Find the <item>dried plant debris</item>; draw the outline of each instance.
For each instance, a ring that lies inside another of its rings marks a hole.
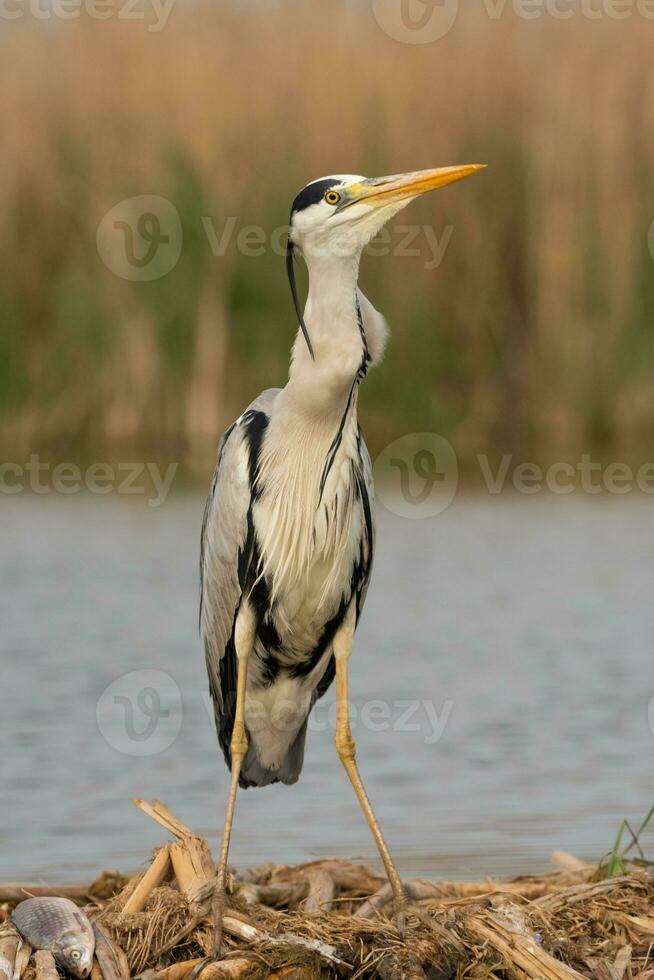
[[[97,948],[91,980],[186,980],[192,976],[208,980],[232,977],[244,980],[320,980],[324,978],[380,978],[384,980],[568,980],[654,980],[654,871],[623,862],[624,874],[605,878],[606,866],[589,865],[558,851],[555,860],[560,870],[541,876],[523,876],[510,881],[458,882],[419,880],[406,883],[410,904],[405,939],[400,939],[387,915],[389,894],[384,879],[358,864],[338,859],[315,861],[293,867],[269,865],[231,876],[228,908],[224,920],[224,957],[218,962],[205,959],[212,952],[214,872],[207,844],[158,803],[148,804],[137,804],[175,839],[156,851],[145,872],[130,878],[113,876],[113,888],[93,886],[65,890],[67,897],[75,896],[93,924]],[[32,958],[9,920],[0,926],[0,980],[55,980],[48,958]],[[0,886],[8,910],[27,895],[23,886]]]

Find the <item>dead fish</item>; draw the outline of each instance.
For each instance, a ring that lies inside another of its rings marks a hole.
[[[95,946],[95,936],[90,922],[84,913],[69,899],[58,897],[35,897],[23,901],[14,909],[11,918],[17,929],[33,948],[50,950],[57,963],[80,980],[85,980],[91,971]]]

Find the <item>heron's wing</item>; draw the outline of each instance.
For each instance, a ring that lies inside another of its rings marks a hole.
[[[361,462],[361,474],[359,490],[361,496],[364,515],[364,539],[362,543],[362,572],[360,581],[358,585],[357,610],[359,616],[364,604],[370,579],[374,554],[375,538],[374,487],[372,465],[369,453],[362,435],[359,432],[359,450]]]
[[[359,561],[352,580],[353,590],[352,597],[356,603],[356,615],[358,623],[366,597],[373,563],[375,538],[374,489],[372,466],[368,450],[360,430],[358,436],[358,448],[361,465],[356,477],[356,490],[362,506],[363,514],[362,536]],[[324,673],[315,690],[314,701],[322,697],[329,688],[335,677],[335,661],[333,655],[329,660]]]
[[[254,413],[268,414],[278,390],[272,389],[260,395],[222,437],[218,450],[218,458],[202,526],[200,569],[201,584],[200,629],[204,642],[206,662],[218,733],[226,757],[233,724],[236,688],[236,661],[233,640],[233,629],[242,593],[243,563],[247,556],[248,516],[251,498],[250,465],[250,449],[247,423]]]

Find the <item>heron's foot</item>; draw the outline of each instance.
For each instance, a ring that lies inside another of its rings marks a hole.
[[[223,916],[221,911],[216,918],[214,937],[214,944],[213,953],[211,958],[214,962],[222,958],[223,937],[224,939],[223,926]]]
[[[226,884],[224,874],[219,873],[214,902],[214,946],[212,960],[216,961],[221,958],[224,932],[223,927],[223,921],[226,905]]]
[[[406,927],[407,909],[409,904],[406,892],[402,883],[398,883],[397,887],[393,887],[392,910],[392,918],[400,939],[404,940],[406,933]]]
[[[413,882],[403,882],[398,879],[392,883],[388,881],[372,896],[362,904],[355,914],[359,917],[365,919],[374,919],[388,909],[391,913],[391,918],[394,923],[401,938],[406,935],[406,919],[409,903],[419,896],[414,893]]]
[[[394,903],[393,912],[393,921],[400,940],[404,940],[406,935],[406,903],[402,904],[404,905],[398,906]]]

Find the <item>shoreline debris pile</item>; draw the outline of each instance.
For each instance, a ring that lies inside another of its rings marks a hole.
[[[34,894],[68,897],[84,910],[93,927],[96,948],[90,980],[221,980],[320,980],[324,978],[411,980],[654,980],[654,872],[635,863],[628,874],[603,878],[606,869],[582,863],[564,854],[555,858],[561,869],[544,875],[478,883],[417,880],[406,883],[411,904],[403,941],[385,915],[391,897],[384,878],[355,863],[336,859],[314,861],[295,867],[268,865],[231,877],[229,902],[224,919],[224,956],[220,961],[205,960],[212,953],[215,870],[208,845],[158,801],[135,803],[174,838],[157,850],[145,872],[132,876],[105,874],[87,887],[52,889],[0,884],[0,980],[54,980],[63,975],[49,949],[32,950],[11,919],[13,908]]]

